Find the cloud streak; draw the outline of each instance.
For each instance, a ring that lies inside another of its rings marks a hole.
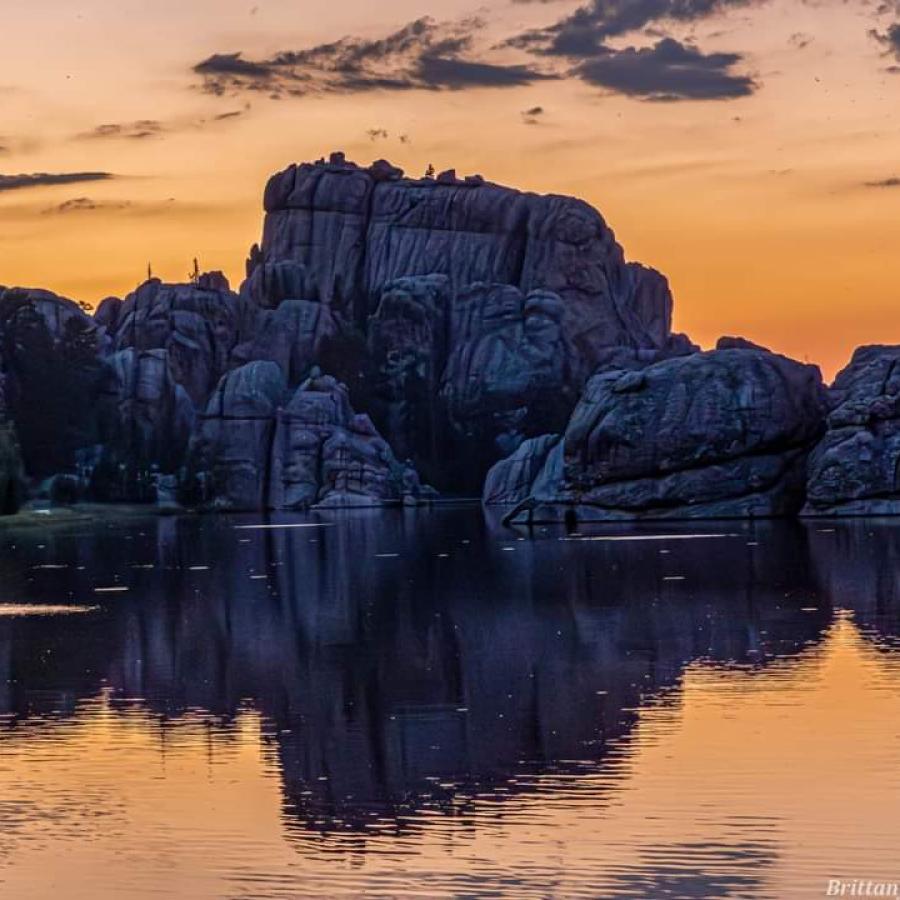
[[[36,173],[12,175],[6,175],[0,174],[0,192],[59,185],[66,185],[78,183],[104,181],[114,178],[113,174],[106,172],[74,172],[72,173]]]
[[[125,123],[112,123],[102,124],[89,131],[81,133],[77,137],[84,139],[104,139],[113,138],[142,139],[157,136],[166,130],[162,122],[155,120],[148,119]]]
[[[44,215],[63,215],[76,213],[106,210],[114,211],[128,209],[132,204],[127,201],[96,201],[88,197],[76,197],[42,211]]]
[[[863,186],[870,188],[879,188],[883,189],[890,188],[896,188],[900,187],[900,177],[890,177],[879,180],[865,182]]]
[[[247,59],[240,53],[217,53],[195,65],[193,71],[201,77],[203,90],[218,96],[256,90],[276,97],[320,92],[359,93],[370,91],[455,90],[482,87],[515,87],[558,77],[532,65],[495,62],[478,57],[473,53],[474,36],[482,25],[481,20],[469,19],[451,23],[441,23],[426,17],[414,21],[381,39],[363,39],[350,37],[300,50],[282,52],[260,60]]]
[[[483,87],[510,88],[556,79],[577,79],[593,87],[649,101],[725,100],[748,96],[758,88],[753,78],[739,69],[744,60],[740,53],[708,52],[660,32],[660,26],[692,24],[728,10],[756,6],[766,0],[592,0],[550,25],[515,35],[493,50],[518,53],[524,60],[510,61],[476,52],[475,39],[484,24],[477,18],[442,23],[428,17],[420,18],[378,40],[352,37],[254,60],[239,52],[214,54],[192,67],[205,91],[218,96],[256,91],[276,98],[325,92],[364,93],[369,91],[460,90]],[[650,46],[611,46],[610,41],[637,32],[657,36]]]
[[[544,55],[572,58],[589,58],[608,49],[605,43],[610,39],[664,23],[691,24],[727,10],[757,5],[764,0],[593,0],[549,26],[526,32],[509,41],[511,45]]]

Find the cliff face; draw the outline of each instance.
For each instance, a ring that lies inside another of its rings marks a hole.
[[[849,365],[837,377],[829,393],[830,407],[826,434],[811,456],[809,463],[809,488],[806,512],[810,514],[900,514],[900,346],[868,346],[857,349]]]
[[[804,502],[806,457],[820,433],[826,398],[818,370],[758,348],[732,349],[726,341],[723,349],[659,362],[643,369],[613,370],[592,377],[562,437],[528,442],[514,456],[498,464],[486,480],[487,502],[520,503],[513,517],[537,520],[588,519],[751,517],[797,514]]]
[[[452,173],[415,181],[384,161],[362,169],[335,153],[329,161],[291,166],[267,185],[262,243],[251,250],[245,282],[236,293],[219,272],[177,286],[150,279],[126,298],[105,300],[92,318],[73,302],[44,291],[0,289],[0,368],[4,398],[0,499],[18,496],[18,449],[31,484],[53,496],[139,501],[174,500],[217,508],[259,509],[415,502],[432,497],[431,484],[447,495],[483,495],[487,503],[522,505],[523,516],[614,518],[782,515],[806,511],[900,511],[897,348],[863,348],[825,399],[818,372],[738,338],[723,338],[716,351],[704,353],[671,330],[673,300],[665,277],[625,257],[600,214],[577,199],[525,193]]]
[[[371,412],[377,425],[402,455],[409,455],[427,478],[446,490],[479,493],[486,469],[529,437],[563,425],[582,386],[606,348],[617,346],[664,351],[680,343],[671,336],[672,299],[665,279],[653,270],[625,263],[622,249],[598,212],[574,198],[528,194],[447,172],[435,179],[411,180],[384,162],[363,170],[335,154],[330,161],[291,167],[271,179],[265,194],[266,216],[262,244],[252,250],[242,295],[258,306],[277,309],[288,298],[321,305],[328,320],[331,351],[356,403]]]
[[[610,345],[665,346],[670,332],[671,302],[664,280],[650,270],[628,266],[611,230],[597,211],[575,198],[528,194],[484,182],[481,178],[458,179],[451,173],[420,181],[405,179],[399,170],[379,164],[363,170],[335,154],[330,163],[292,166],[270,179],[265,196],[266,216],[262,246],[251,255],[246,292],[264,305],[273,305],[289,295],[320,301],[344,321],[363,325],[376,310],[386,289],[400,277],[445,275],[449,305],[474,284],[512,285],[524,294],[537,290],[555,292],[562,301],[562,335],[573,350],[572,363],[584,379],[590,372],[597,349]]]

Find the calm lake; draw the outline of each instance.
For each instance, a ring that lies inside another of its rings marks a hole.
[[[900,881],[900,520],[586,527],[568,536],[564,528],[504,529],[474,505],[428,511],[366,511],[291,517],[112,517],[68,524],[0,525],[0,896],[3,900],[140,898],[473,897],[799,898],[824,896],[829,878]]]

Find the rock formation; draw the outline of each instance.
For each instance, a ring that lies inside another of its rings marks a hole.
[[[900,512],[899,348],[862,348],[826,398],[817,372],[738,337],[723,338],[715,351],[703,353],[684,336],[672,333],[672,295],[662,274],[627,260],[600,213],[576,199],[525,193],[447,171],[435,178],[411,179],[384,160],[363,169],[339,155],[290,168],[272,177],[266,189],[263,237],[249,254],[246,279],[236,293],[221,273],[198,274],[188,285],[148,280],[123,300],[107,298],[90,317],[78,304],[45,291],[0,288],[0,510],[17,506],[23,469],[32,489],[59,499],[175,502],[225,509],[276,509],[418,502],[434,496],[426,481],[450,496],[483,496],[486,503],[508,505],[531,519],[758,516],[837,512]]]
[[[291,510],[312,508],[384,505],[430,499],[433,492],[421,486],[412,467],[401,465],[366,415],[353,413],[345,385],[316,371],[291,394],[282,370],[272,361],[259,361],[246,364],[223,377],[202,416],[191,447],[190,474],[195,502],[220,509],[251,510],[265,508]]]
[[[528,194],[447,172],[437,179],[410,180],[383,160],[364,170],[335,153],[329,161],[290,167],[270,180],[265,197],[266,216],[262,244],[252,250],[242,295],[259,307],[278,308],[287,298],[325,306],[332,340],[316,361],[348,383],[355,405],[367,409],[388,441],[445,491],[479,493],[487,468],[527,438],[563,426],[584,383],[606,348],[620,346],[664,352],[670,345],[672,299],[665,279],[653,270],[626,263],[612,232],[597,211],[573,198]]]
[[[641,369],[605,371],[591,379],[562,437],[546,437],[528,443],[494,469],[487,478],[486,501],[520,503],[514,516],[539,521],[568,519],[599,520],[645,518],[744,517],[789,515],[799,512],[804,498],[806,456],[819,434],[826,399],[818,369],[759,349],[723,349],[660,361]]]
[[[808,500],[805,512],[809,514],[900,514],[900,346],[866,346],[858,349],[849,364],[837,377],[829,393],[830,412],[827,419],[827,433],[809,458]]]

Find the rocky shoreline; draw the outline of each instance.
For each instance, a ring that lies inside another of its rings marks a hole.
[[[512,521],[609,521],[643,519],[897,514],[900,508],[900,347],[862,347],[828,389],[818,370],[734,337],[705,352],[671,329],[673,298],[661,273],[628,261],[600,213],[575,198],[528,194],[448,171],[435,178],[410,179],[384,160],[364,169],[333,153],[329,160],[292,167],[274,176],[266,189],[263,240],[249,252],[246,281],[234,292],[220,272],[200,275],[187,285],[148,280],[125,299],[109,298],[91,315],[75,302],[39,289],[0,288],[0,514],[12,513],[32,497],[55,503],[153,503],[164,507],[227,510],[283,510],[429,503],[436,497],[483,494],[484,503],[509,507]]]

